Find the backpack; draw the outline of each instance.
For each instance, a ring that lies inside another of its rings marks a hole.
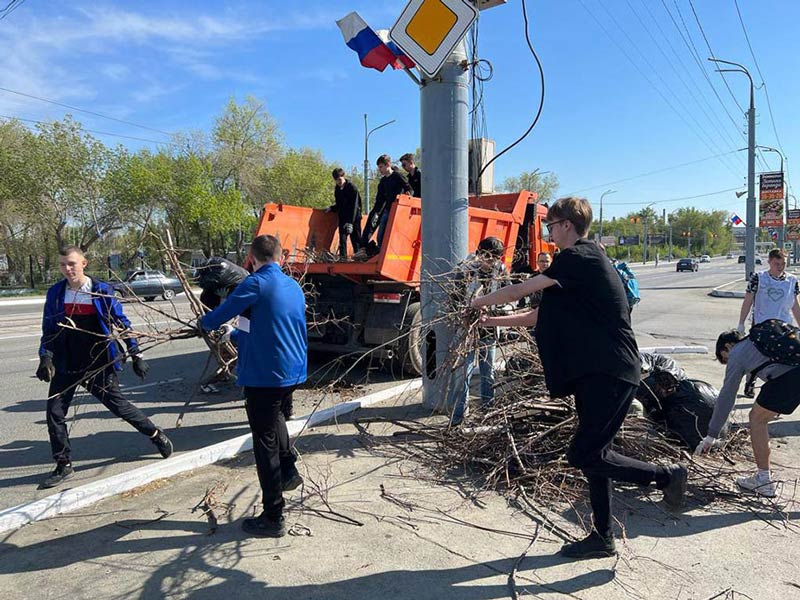
[[[760,323],[753,325],[748,336],[759,351],[771,360],[759,366],[753,373],[754,374],[770,364],[777,363],[792,366],[800,366],[800,329],[792,325],[777,319],[769,319]]]
[[[640,300],[639,286],[634,273],[630,269],[625,262],[617,262],[613,265],[623,284],[630,309],[632,309]]]

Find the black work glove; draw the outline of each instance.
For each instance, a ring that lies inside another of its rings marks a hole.
[[[36,373],[36,377],[43,382],[50,382],[55,374],[55,369],[52,358],[52,354],[47,353],[40,356],[40,363]]]
[[[351,223],[346,223],[342,228],[344,233],[350,236],[353,232],[353,224]]]
[[[132,365],[134,373],[138,376],[143,379],[145,378],[149,371],[149,366],[142,356],[138,355],[134,355],[132,359]]]

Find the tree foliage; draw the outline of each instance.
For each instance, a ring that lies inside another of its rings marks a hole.
[[[514,177],[509,177],[504,180],[500,187],[501,191],[512,192],[519,192],[525,190],[537,193],[540,203],[550,202],[554,199],[559,187],[559,181],[556,173],[540,174],[537,169],[532,171],[525,171]]]

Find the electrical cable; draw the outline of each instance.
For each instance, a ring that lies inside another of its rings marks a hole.
[[[88,129],[81,127],[82,131],[124,139],[146,142],[160,145],[177,147],[177,145],[170,142],[158,141],[149,139],[103,131]],[[14,120],[18,121],[45,125],[50,124],[50,122],[39,120],[6,115],[0,114],[0,119],[5,119],[9,121]]]
[[[97,112],[73,106],[45,98],[3,87],[0,87],[1,91],[29,98],[55,105],[82,113],[88,114],[132,126],[169,136],[175,135],[170,132],[124,120]]]
[[[783,155],[785,154],[776,126],[771,104],[770,98],[766,82],[761,71],[749,38],[738,3],[738,0],[734,0],[735,6],[741,27],[758,74],[761,79],[764,91],[773,132],[774,132],[778,147]],[[787,188],[788,186],[788,172],[787,174]],[[785,169],[788,171],[788,167]]]
[[[682,112],[677,109],[670,100],[642,69],[626,50],[609,31],[598,18],[589,8],[583,0],[577,0],[589,15],[590,15],[610,41],[615,45],[631,64],[634,68],[648,83],[667,105],[695,136],[716,156],[726,156],[728,153],[719,148],[713,148],[713,139],[710,145],[687,120]],[[731,166],[720,158],[720,164],[738,176],[738,174]],[[617,26],[625,33],[624,29],[618,24]]]
[[[724,139],[725,145],[730,149],[735,148],[738,144],[728,131],[697,85],[692,78],[689,69],[685,66],[658,23],[656,25],[677,59],[677,63],[682,69],[686,77],[678,70],[675,60],[671,59],[648,25],[640,15],[630,0],[625,0],[626,4],[650,39],[651,40],[693,101],[699,108],[705,118],[720,137]],[[693,85],[697,93],[687,84],[687,78]]]
[[[711,196],[738,190],[741,189],[738,187],[695,195],[654,201],[647,204],[659,204],[675,202]],[[607,206],[614,205],[614,206],[635,205],[641,206],[644,202],[638,202],[617,203],[607,202],[603,203]]]
[[[692,165],[697,164],[718,158],[725,155],[712,155],[704,158],[686,162],[655,170],[624,178],[584,188],[570,192],[567,196],[576,195],[580,193],[614,185],[634,180]],[[741,150],[734,150],[725,154],[733,154]]]
[[[545,99],[545,80],[543,67],[530,39],[529,30],[529,23],[527,11],[527,4],[526,0],[522,0],[522,9],[526,42],[539,70],[541,89],[539,104],[536,114],[531,124],[528,128],[520,137],[497,154],[483,166],[478,174],[477,180],[480,182],[481,176],[490,165],[525,139],[531,132],[538,122],[542,113]]]

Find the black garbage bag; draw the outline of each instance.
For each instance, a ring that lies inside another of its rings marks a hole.
[[[661,406],[660,411],[655,411],[649,415],[651,419],[662,423],[669,432],[686,446],[690,450],[694,450],[700,442],[707,434],[709,425],[719,393],[717,389],[706,382],[694,379],[685,379],[679,382],[674,392],[660,399]]]
[[[661,354],[640,352],[640,356],[642,363],[642,382],[637,393],[636,397],[642,404],[647,413],[659,410],[661,399],[673,393],[679,383],[687,378],[686,373],[675,360]]]
[[[204,266],[198,269],[197,282],[203,291],[200,299],[203,304],[212,309],[219,305],[222,297],[224,297],[236,288],[249,274],[247,270],[224,258],[218,257],[211,257]]]

